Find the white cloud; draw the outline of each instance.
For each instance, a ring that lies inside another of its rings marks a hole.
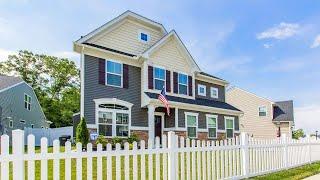
[[[263,43],[264,48],[268,49],[272,47],[272,44],[265,43],[264,45]]]
[[[320,118],[319,120],[320,114],[320,105],[308,105],[310,106],[299,107],[294,109],[295,119],[295,129],[297,129],[301,128],[305,130],[305,132],[309,133],[313,133],[317,130],[320,130]]]
[[[9,54],[10,55],[17,54],[17,52],[11,50],[3,49],[0,48],[0,62],[3,61],[7,60]]]
[[[298,24],[293,23],[289,23],[281,22],[279,25],[272,27],[266,30],[265,31],[258,34],[257,35],[257,39],[284,39],[288,38],[297,34],[300,27],[300,25]]]
[[[319,46],[320,46],[320,33],[319,36],[318,34],[314,40],[313,44],[309,47],[314,48],[315,48]]]

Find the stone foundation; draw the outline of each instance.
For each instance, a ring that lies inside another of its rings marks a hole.
[[[198,132],[198,136],[197,140],[207,140],[208,138],[208,133],[206,132]]]

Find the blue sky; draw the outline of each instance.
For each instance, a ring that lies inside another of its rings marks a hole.
[[[202,69],[212,74],[228,80],[231,84],[272,100],[282,100],[293,99],[295,106],[295,115],[297,128],[301,127],[311,132],[320,127],[320,6],[320,2],[316,1],[203,1],[150,1],[102,1],[96,0],[90,1],[70,0],[66,1],[0,0],[0,61],[8,54],[13,53],[20,49],[26,49],[41,53],[46,53],[57,56],[70,58],[78,62],[79,56],[72,52],[72,42],[127,10],[133,11],[163,24],[168,30],[175,29]]]

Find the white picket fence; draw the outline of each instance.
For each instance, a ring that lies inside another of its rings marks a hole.
[[[109,143],[106,147],[105,151],[101,144],[97,146],[97,151],[92,151],[92,144],[87,144],[87,151],[83,151],[80,143],[76,144],[76,149],[72,149],[70,142],[66,144],[64,152],[60,151],[59,141],[55,140],[53,144],[53,152],[48,152],[48,142],[46,138],[41,139],[41,149],[38,154],[35,150],[35,139],[33,135],[28,135],[27,148],[25,153],[24,146],[24,132],[20,130],[14,130],[12,136],[12,153],[9,153],[9,137],[6,135],[1,136],[1,152],[0,156],[1,174],[1,180],[6,180],[10,179],[19,180],[25,179],[26,176],[28,180],[40,179],[44,180],[49,178],[54,180],[63,179],[99,179],[97,180],[108,179],[124,180],[133,179],[157,179],[155,180],[166,179],[172,180],[181,179],[185,179],[189,180],[198,179],[239,179],[263,174],[298,166],[320,160],[320,141],[311,141],[307,139],[296,141],[285,138],[272,140],[258,140],[249,138],[244,132],[239,138],[230,139],[221,141],[198,141],[180,138],[172,132],[168,132],[168,137],[163,135],[161,144],[159,138],[149,140],[147,147],[144,141],[138,143],[134,142],[131,148],[128,143],[124,143],[124,149],[121,149],[120,144],[116,144],[115,150]],[[13,173],[8,172],[12,164]],[[40,177],[34,175],[40,173]]]

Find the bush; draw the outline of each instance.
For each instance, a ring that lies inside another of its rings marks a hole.
[[[83,148],[84,147],[88,144],[89,140],[89,132],[87,128],[87,125],[85,119],[86,118],[82,118],[76,129],[76,142],[78,142],[82,143]]]
[[[127,140],[127,142],[131,144],[135,141],[138,142],[139,140],[138,136],[135,134],[131,135]]]
[[[122,139],[119,137],[113,137],[112,140],[112,144],[115,145],[116,143],[120,143],[121,144],[122,143]]]
[[[107,145],[108,141],[104,136],[100,135],[99,135],[96,141],[96,144],[102,144],[103,148],[104,147]]]

